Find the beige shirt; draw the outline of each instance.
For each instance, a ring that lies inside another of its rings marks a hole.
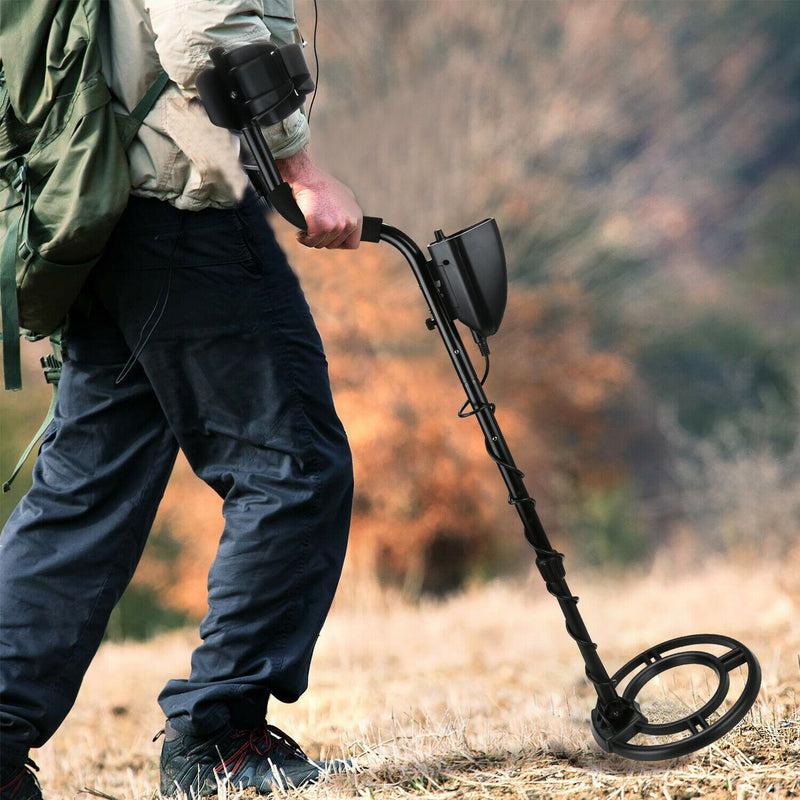
[[[103,5],[107,12],[102,43],[104,75],[114,95],[128,111],[136,106],[163,67],[171,81],[151,110],[129,150],[133,194],[167,200],[179,208],[197,210],[208,206],[223,207],[234,205],[241,197],[248,183],[238,161],[239,138],[211,124],[197,96],[195,81],[200,71],[211,65],[208,52],[219,45],[226,48],[270,38],[278,45],[302,41],[294,17],[292,0],[116,0]],[[277,125],[263,129],[272,153],[278,158],[290,156],[309,143],[308,124],[299,110]]]

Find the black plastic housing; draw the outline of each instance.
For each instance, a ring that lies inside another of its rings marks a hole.
[[[504,249],[496,222],[492,217],[447,237],[438,230],[436,234],[437,240],[427,247],[432,257],[435,276],[452,317],[459,320],[480,336],[487,337],[495,333],[501,324],[507,301],[507,273]]]
[[[255,121],[262,125],[270,125],[281,121],[302,105],[307,94],[315,88],[299,45],[289,45],[279,48],[268,42],[260,42],[225,51],[221,48],[213,48],[209,53],[214,66],[201,72],[197,79],[198,92],[212,122],[219,126],[240,132],[248,123]]]

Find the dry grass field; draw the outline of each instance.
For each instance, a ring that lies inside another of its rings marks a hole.
[[[579,574],[570,577],[589,628],[609,669],[615,670],[640,650],[677,635],[713,631],[734,636],[755,649],[763,669],[763,688],[754,710],[733,733],[701,752],[668,762],[631,762],[602,753],[592,740],[587,718],[595,698],[583,676],[578,651],[565,632],[559,610],[536,575],[526,582],[486,584],[445,600],[411,603],[346,579],[319,643],[308,692],[296,705],[271,707],[271,721],[287,730],[314,757],[348,756],[359,770],[325,779],[320,785],[292,794],[301,798],[636,798],[800,797],[800,558],[778,564],[724,563],[682,568],[676,563],[658,563],[647,573],[615,580]],[[150,741],[163,724],[155,698],[166,679],[185,674],[195,634],[181,631],[146,643],[105,644],[93,665],[72,714],[53,740],[35,754],[46,795],[51,800],[80,797],[158,798],[158,744]]]

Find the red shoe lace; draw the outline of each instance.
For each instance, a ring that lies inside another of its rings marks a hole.
[[[267,724],[266,720],[260,727],[250,730],[232,731],[229,736],[232,740],[242,740],[240,746],[223,761],[214,771],[220,775],[234,775],[241,766],[249,754],[254,753],[260,756],[266,756],[271,752],[278,752],[307,761],[310,761],[298,744],[289,736],[276,726]]]
[[[14,798],[21,786],[24,779],[30,775],[33,775],[32,770],[39,771],[39,768],[32,759],[28,758],[26,763],[12,779],[0,787],[0,791],[7,793],[10,798]],[[34,775],[34,779],[39,786],[38,781]]]

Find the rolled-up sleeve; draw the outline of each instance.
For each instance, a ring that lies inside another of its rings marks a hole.
[[[310,140],[310,132],[306,117],[298,110],[278,124],[262,128],[270,151],[276,159],[287,158],[296,153],[308,144]]]
[[[211,65],[209,53],[213,47],[222,47],[227,49],[246,44],[270,39],[270,31],[265,20],[265,0],[149,0],[147,7],[155,37],[155,47],[163,68],[184,94],[190,97],[197,96],[196,83],[197,74]],[[274,157],[287,158],[307,145],[310,137],[307,121],[301,112],[297,111],[281,123],[264,128],[265,137]]]

